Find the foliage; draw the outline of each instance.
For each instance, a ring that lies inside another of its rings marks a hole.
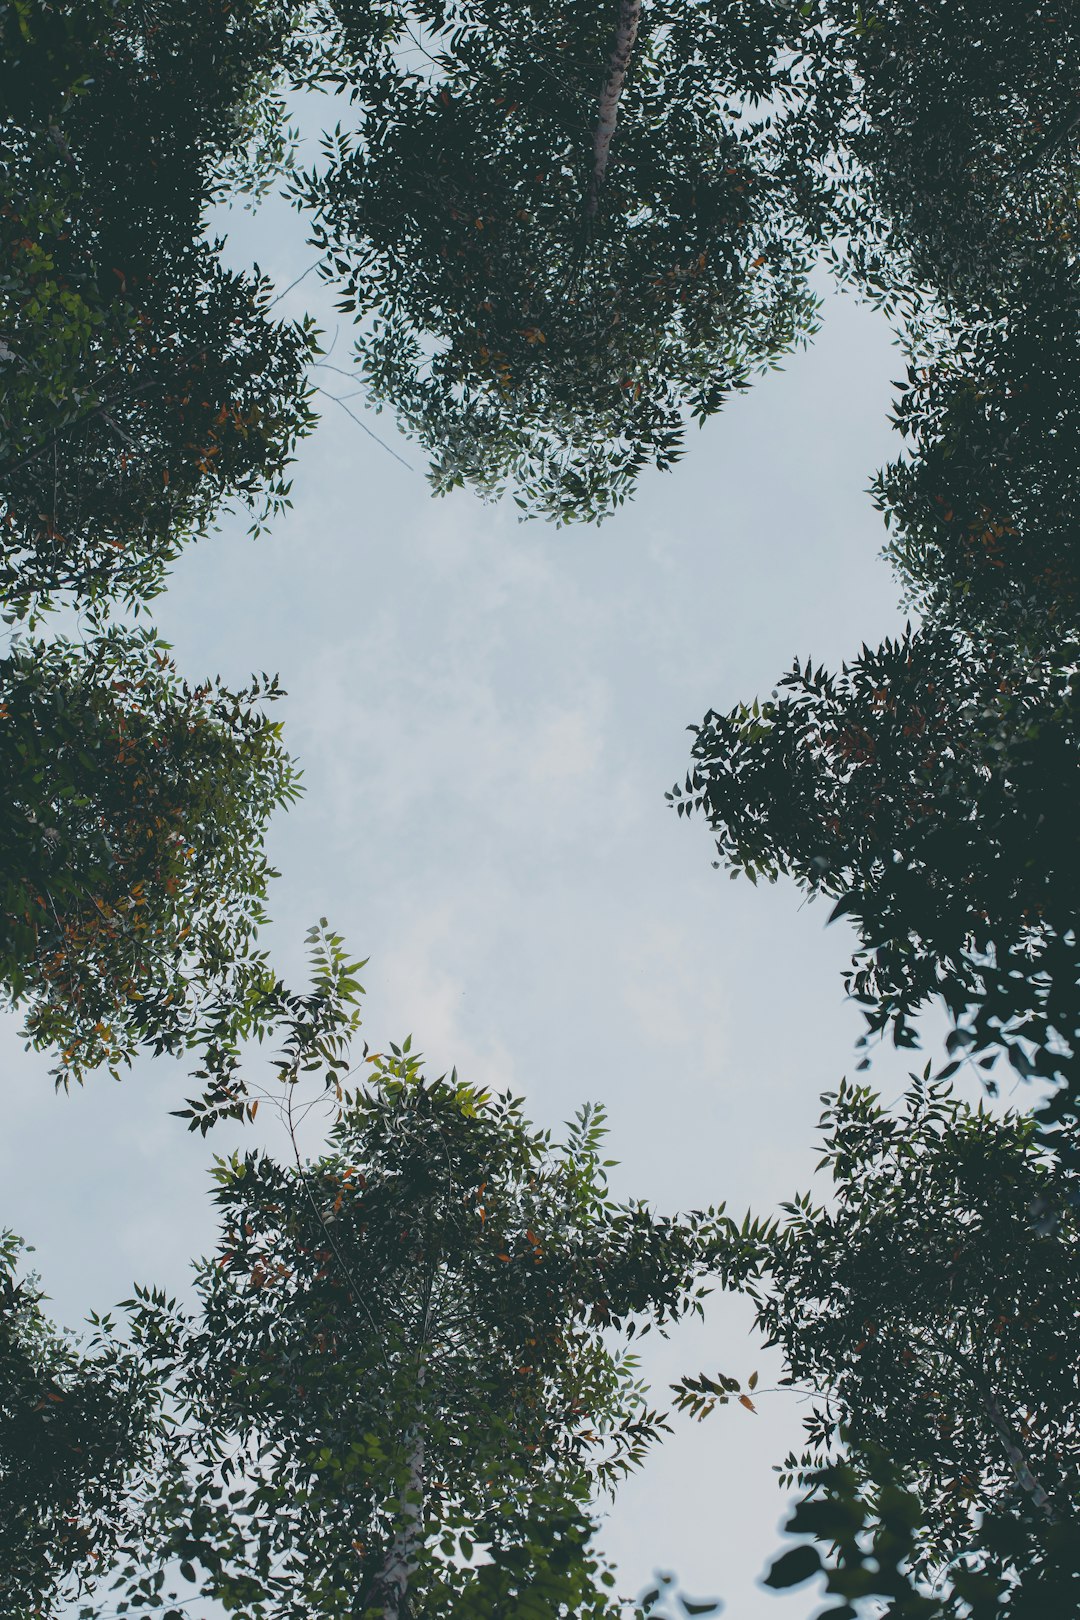
[[[283,980],[268,978],[260,989],[258,1005],[259,1034],[266,1036],[273,1030],[282,1044],[273,1066],[278,1084],[291,1089],[308,1073],[319,1072],[340,1105],[345,1099],[344,1083],[353,1073],[352,1045],[361,1024],[360,1000],[364,992],[357,976],[367,962],[349,960],[342,937],[331,930],[325,917],[307,935],[310,987],[306,993],[293,991]],[[253,1120],[259,1105],[244,1072],[242,1045],[235,1025],[226,1018],[215,1027],[209,1023],[202,1030],[203,1065],[193,1076],[204,1084],[200,1095],[187,1100],[187,1107],[175,1113],[203,1136],[224,1120]]]
[[[430,453],[432,484],[441,491],[466,482],[487,496],[510,488],[523,509],[562,521],[599,518],[630,494],[643,466],[667,467],[680,456],[686,415],[704,418],[813,328],[814,303],[805,286],[806,257],[777,177],[778,143],[770,126],[795,91],[801,13],[763,1],[646,5],[618,101],[618,126],[601,187],[591,190],[600,93],[608,78],[619,7],[470,0],[443,3],[334,0],[323,65],[308,76],[351,96],[356,127],[327,137],[322,165],[294,179],[294,198],[312,211],[326,273],[363,326],[356,357],[367,388]]]
[[[859,1600],[872,1597],[891,1600],[883,1613],[891,1620],[1036,1620],[1075,1612],[1080,1576],[1080,1540],[1072,1523],[1032,1526],[1027,1561],[1019,1564],[1015,1525],[1007,1516],[988,1514],[981,1522],[977,1549],[957,1559],[930,1588],[912,1573],[910,1561],[924,1518],[922,1502],[878,1447],[864,1446],[858,1456],[816,1471],[785,1528],[793,1535],[806,1536],[829,1549],[825,1557],[808,1540],[782,1554],[765,1577],[766,1586],[787,1590],[823,1572],[826,1591],[842,1601],[818,1613],[817,1620],[857,1620]]]
[[[116,1341],[108,1318],[93,1318],[90,1343],[80,1347],[60,1335],[46,1319],[32,1278],[15,1279],[21,1244],[9,1233],[0,1234],[0,1609],[6,1616],[54,1613],[54,1605],[83,1591],[96,1562],[103,1561],[131,1527],[132,1485],[152,1454],[157,1420],[155,1389],[139,1359]]]
[[[932,998],[941,998],[956,1025],[948,1045],[989,1067],[1004,1050],[1017,1074],[1064,1081],[1074,1107],[1080,1014],[1075,875],[1080,868],[1080,832],[1073,809],[1080,788],[1077,737],[1080,676],[1072,644],[1045,658],[1020,656],[1004,634],[977,639],[934,626],[866,650],[837,676],[797,664],[770,701],[707,717],[695,731],[693,772],[671,796],[680,813],[706,813],[723,863],[753,879],[789,874],[809,893],[829,895],[858,928],[858,943],[847,986],[865,1010],[870,1034],[891,1024],[897,1045],[915,1045],[912,1018]]]
[[[270,812],[297,796],[297,776],[261,703],[280,694],[276,682],[265,679],[238,693],[210,681],[194,687],[180,680],[166,648],[151,632],[113,629],[80,646],[64,640],[18,641],[0,665],[0,748],[6,792],[0,816],[0,979],[6,999],[26,1010],[26,1035],[35,1046],[59,1051],[58,1073],[65,1081],[103,1063],[115,1073],[140,1044],[159,1052],[181,1050],[204,1022],[242,1032],[268,976],[254,943],[271,871],[261,839]]]
[[[916,1496],[906,1488],[887,1458],[875,1448],[868,1449],[866,1472],[857,1471],[850,1462],[836,1463],[814,1472],[785,1529],[793,1536],[809,1536],[830,1547],[831,1555],[826,1562],[814,1544],[804,1541],[777,1557],[763,1581],[773,1590],[788,1590],[824,1572],[826,1578],[825,1591],[843,1601],[818,1612],[817,1620],[858,1620],[857,1601],[871,1596],[893,1600],[885,1613],[893,1620],[945,1620],[946,1606],[928,1597],[911,1575],[909,1566],[923,1512]]]
[[[184,1439],[171,1483],[160,1494],[159,1541],[123,1578],[129,1594],[171,1555],[182,1579],[243,1616],[432,1615],[607,1615],[611,1610],[589,1548],[585,1504],[590,1484],[611,1485],[638,1462],[666,1421],[648,1405],[632,1356],[612,1341],[701,1309],[702,1277],[717,1266],[726,1224],[714,1210],[671,1221],[608,1196],[601,1110],[584,1110],[562,1145],[527,1125],[514,1098],[491,1098],[451,1078],[427,1081],[407,1043],[369,1058],[371,1082],[343,1096],[326,1155],[287,1167],[256,1151],[218,1163],[221,1250],[197,1267],[198,1311],[188,1316],[157,1293],[139,1293],[132,1320],[145,1354],[168,1369]]]
[[[1075,1354],[1078,1313],[1075,1282],[1080,1245],[1080,1184],[1039,1147],[1032,1119],[1011,1113],[999,1118],[961,1104],[944,1083],[917,1080],[899,1112],[889,1112],[868,1090],[845,1085],[826,1099],[824,1159],[834,1185],[828,1205],[814,1205],[807,1195],[785,1205],[781,1220],[758,1228],[758,1254],[746,1259],[747,1287],[763,1332],[783,1350],[787,1382],[817,1397],[805,1422],[807,1450],[787,1459],[781,1482],[807,1484],[819,1469],[876,1446],[910,1482],[923,1508],[904,1553],[920,1576],[986,1546],[987,1523],[1000,1520],[995,1554],[1019,1570],[1038,1567],[1048,1534],[1069,1525],[1080,1479],[1079,1402]]]
[[[792,161],[819,168],[832,195],[824,226],[840,236],[835,255],[866,291],[887,300],[898,292],[931,289],[955,312],[1018,304],[1016,274],[1038,260],[1075,257],[1080,120],[1076,111],[1080,74],[1080,26],[1073,11],[1050,0],[988,5],[979,0],[858,0],[823,0],[812,8],[815,27],[806,34],[813,64],[807,75],[808,92],[791,134]]]
[[[887,550],[912,598],[934,618],[978,630],[989,625],[1037,646],[1077,635],[1080,617],[1080,284],[1075,269],[1054,275],[1019,272],[1016,279],[1016,310],[1006,319],[968,323],[962,333],[943,328],[928,363],[910,366],[895,420],[911,445],[911,458],[891,464],[876,481],[876,496],[895,532]]]
[[[0,583],[9,609],[22,614],[60,590],[90,599],[108,593],[137,604],[159,588],[163,570],[186,538],[205,530],[229,498],[241,497],[260,521],[288,500],[284,473],[294,442],[312,423],[303,373],[315,341],[310,327],[274,323],[267,279],[226,271],[203,236],[205,210],[219,183],[218,172],[247,140],[251,85],[281,49],[292,8],[249,0],[96,0],[11,0],[0,7],[3,53],[0,75],[0,132],[6,156],[0,180],[0,360],[5,381],[0,426]]]

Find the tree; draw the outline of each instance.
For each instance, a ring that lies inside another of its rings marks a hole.
[[[1064,1084],[1059,1106],[1070,1116],[1077,1106],[1080,998],[1075,876],[1080,864],[1076,817],[1080,676],[1073,644],[1041,658],[1018,653],[1007,635],[973,637],[936,626],[866,650],[836,676],[797,664],[768,702],[708,716],[695,731],[692,772],[670,796],[681,814],[703,811],[716,835],[720,863],[755,880],[789,875],[809,894],[826,894],[857,926],[858,942],[847,986],[865,1011],[870,1036],[891,1026],[897,1045],[916,1045],[914,1017],[930,1000],[941,999],[955,1024],[948,1045],[989,1069],[1004,1051],[1017,1074]]]
[[[911,446],[911,456],[888,466],[876,482],[876,497],[894,531],[887,551],[913,601],[938,622],[959,624],[977,634],[989,626],[1038,649],[1076,636],[1080,618],[1080,278],[1072,269],[1053,275],[1019,272],[1015,287],[1016,310],[1007,318],[969,322],[963,332],[940,331],[935,353],[910,367],[895,419]]]
[[[873,0],[857,7],[847,0],[820,0],[806,38],[815,63],[806,76],[808,92],[791,129],[791,162],[820,171],[832,205],[817,211],[826,231],[840,236],[835,257],[873,295],[932,291],[955,315],[996,305],[1017,309],[1021,275],[1041,260],[1064,255],[1076,274],[1076,167],[1080,150],[1080,33],[1074,13],[1047,0],[988,5],[969,0],[946,6],[929,0]],[[817,205],[823,192],[810,190]]]
[[[284,471],[296,440],[312,423],[304,372],[315,342],[311,327],[274,323],[267,279],[226,271],[203,235],[206,208],[248,137],[252,92],[277,64],[295,7],[247,0],[93,0],[14,0],[0,7],[0,131],[6,155],[0,187],[0,357],[5,383],[0,419],[0,586],[10,609],[23,614],[61,590],[89,599],[108,593],[137,604],[158,590],[164,569],[186,539],[205,530],[230,498],[247,501],[258,521],[287,501]]]
[[[475,0],[443,4],[334,0],[323,60],[308,75],[352,97],[357,127],[327,137],[323,164],[294,180],[296,202],[312,211],[325,274],[341,286],[341,307],[363,324],[356,359],[373,401],[389,406],[430,455],[435,489],[467,483],[486,495],[510,488],[523,508],[558,520],[598,518],[629,495],[643,466],[669,466],[681,453],[686,415],[703,418],[812,330],[815,304],[805,285],[807,258],[775,174],[778,145],[770,128],[796,84],[803,22],[797,8],[722,3],[705,8],[666,3],[583,6]]]
[[[634,1376],[634,1359],[612,1341],[701,1309],[702,1280],[716,1265],[726,1224],[714,1210],[671,1221],[607,1195],[601,1110],[584,1110],[561,1146],[528,1125],[512,1097],[490,1098],[455,1079],[427,1080],[408,1043],[370,1061],[372,1082],[342,1097],[325,1155],[285,1166],[256,1151],[218,1163],[221,1249],[197,1267],[198,1308],[192,1315],[145,1291],[135,1301],[133,1328],[147,1358],[167,1370],[183,1437],[171,1481],[159,1493],[157,1540],[122,1576],[129,1592],[175,1557],[182,1581],[246,1617],[361,1616],[607,1615],[613,1613],[588,1548],[587,1494],[636,1465],[664,1423]],[[310,1062],[310,1034],[288,1044],[281,1071],[290,1085]]]
[[[0,1607],[5,1615],[44,1615],[85,1590],[96,1563],[104,1563],[131,1529],[135,1484],[155,1453],[158,1419],[155,1387],[136,1355],[116,1339],[109,1318],[94,1318],[90,1342],[83,1347],[57,1332],[44,1315],[33,1276],[16,1280],[21,1243],[8,1232],[0,1235]]]
[[[998,1118],[962,1105],[944,1083],[917,1080],[899,1111],[886,1111],[868,1089],[846,1085],[826,1099],[824,1159],[834,1185],[827,1206],[801,1196],[784,1206],[780,1221],[756,1226],[757,1253],[746,1250],[747,1288],[768,1341],[782,1347],[787,1382],[817,1398],[805,1422],[807,1450],[786,1460],[782,1481],[821,1485],[820,1468],[842,1464],[848,1451],[857,1471],[876,1455],[887,1459],[895,1482],[906,1482],[919,1502],[905,1553],[915,1574],[928,1577],[960,1557],[985,1560],[1007,1585],[1019,1574],[1034,1586],[1048,1546],[1077,1552],[1073,1511],[1080,1474],[1080,1400],[1074,1351],[1078,1320],[1075,1280],[1080,1236],[1080,1183],[1040,1147],[1032,1119],[1012,1112]]]
[[[6,1000],[25,1009],[25,1031],[32,1044],[58,1052],[57,1074],[66,1082],[103,1063],[115,1073],[141,1044],[157,1052],[182,1050],[191,1040],[247,1029],[272,979],[254,944],[271,872],[261,840],[270,812],[297,796],[296,772],[280,744],[280,727],[262,712],[261,703],[280,694],[276,681],[259,681],[236,693],[212,681],[194,687],[179,679],[166,647],[150,631],[112,628],[81,646],[64,640],[18,641],[0,664],[0,752],[7,791],[0,814],[0,987]]]
[[[785,1590],[824,1573],[827,1592],[842,1598],[840,1603],[819,1613],[818,1620],[859,1620],[855,1602],[872,1597],[889,1599],[888,1620],[1037,1620],[1075,1612],[1080,1576],[1080,1539],[1072,1522],[1030,1527],[1023,1546],[1019,1545],[1015,1523],[1006,1515],[985,1514],[980,1527],[978,1550],[956,1561],[930,1585],[915,1575],[910,1562],[926,1517],[917,1493],[877,1447],[866,1445],[855,1456],[815,1471],[785,1528],[791,1535],[810,1537],[778,1558],[764,1579],[764,1585]]]

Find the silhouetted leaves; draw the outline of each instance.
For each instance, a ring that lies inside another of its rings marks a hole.
[[[0,1608],[6,1616],[54,1613],[60,1600],[74,1598],[132,1528],[136,1514],[134,1488],[143,1466],[151,1462],[157,1419],[155,1383],[137,1357],[114,1338],[108,1319],[94,1320],[91,1341],[82,1346],[56,1331],[39,1306],[43,1298],[32,1276],[16,1277],[21,1244],[9,1233],[0,1233]]]
[[[271,320],[266,279],[226,271],[202,233],[220,167],[243,140],[251,87],[278,59],[292,8],[210,0],[118,0],[91,4],[21,0],[2,8],[4,58],[0,121],[6,163],[0,185],[0,582],[8,608],[23,613],[59,591],[142,602],[160,587],[163,569],[187,538],[204,531],[231,497],[245,500],[259,519],[287,503],[284,469],[297,437],[311,424],[303,372],[313,347],[311,331]]]
[[[1018,651],[1004,633],[980,639],[932,626],[864,652],[836,676],[806,664],[784,677],[770,702],[707,717],[695,731],[691,784],[670,795],[681,812],[702,811],[714,829],[721,861],[753,878],[790,875],[809,893],[837,897],[832,916],[849,915],[858,929],[858,944],[847,986],[865,1010],[870,1033],[892,1026],[896,1044],[915,1045],[914,1014],[937,997],[944,1001],[969,1058],[1008,1055],[1017,1073],[1066,1082],[1075,1106],[1080,1042],[1080,964],[1076,875],[1080,870],[1080,825],[1073,811],[1080,791],[1080,676],[1072,645],[1041,657]]]
[[[523,508],[561,521],[598,518],[631,494],[642,467],[670,465],[681,455],[686,415],[703,418],[812,329],[814,304],[805,284],[807,257],[778,181],[776,143],[760,104],[771,99],[778,118],[797,76],[804,21],[798,12],[766,3],[696,7],[667,3],[646,5],[618,108],[618,126],[595,213],[590,206],[593,139],[618,9],[614,7],[470,0],[449,7],[379,2],[371,5],[332,4],[342,37],[328,36],[321,76],[352,99],[354,126],[327,137],[322,162],[292,185],[298,201],[313,211],[325,274],[342,288],[341,307],[363,323],[356,359],[369,390],[429,452],[435,489],[466,483],[488,495],[508,488]]]

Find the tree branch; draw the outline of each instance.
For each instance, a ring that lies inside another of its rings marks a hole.
[[[992,1388],[971,1364],[970,1359],[957,1349],[942,1336],[930,1329],[928,1334],[938,1349],[960,1368],[981,1399],[986,1414],[1005,1451],[1018,1483],[1029,1495],[1033,1503],[1051,1523],[1059,1519],[1050,1495],[1032,1472],[1028,1459],[1006,1419],[1000,1403]]]
[[[621,0],[615,40],[608,62],[608,75],[600,94],[598,120],[594,131],[593,148],[593,168],[586,194],[584,209],[585,217],[591,220],[596,214],[609,156],[611,143],[617,127],[618,107],[624,86],[625,78],[640,23],[641,0]]]

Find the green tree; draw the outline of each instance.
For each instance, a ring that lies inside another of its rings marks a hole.
[[[93,1319],[91,1341],[83,1347],[56,1331],[44,1314],[33,1277],[16,1278],[21,1245],[9,1232],[0,1234],[0,1612],[8,1616],[45,1616],[86,1590],[95,1566],[103,1564],[132,1528],[137,1482],[152,1461],[159,1433],[156,1388],[140,1358],[118,1341],[107,1318]]]
[[[766,1586],[786,1590],[824,1573],[826,1591],[842,1601],[818,1614],[817,1620],[858,1620],[861,1599],[890,1599],[884,1613],[890,1620],[1037,1620],[1074,1613],[1080,1593],[1080,1538],[1072,1522],[1026,1526],[1018,1537],[1016,1523],[1006,1514],[985,1514],[980,1524],[977,1550],[954,1561],[931,1585],[914,1574],[911,1561],[926,1519],[922,1502],[903,1475],[876,1446],[865,1445],[855,1456],[815,1471],[786,1528],[791,1535],[814,1538],[784,1552],[765,1577]]]
[[[1072,10],[1047,0],[1005,4],[966,0],[947,6],[920,0],[822,0],[813,7],[806,47],[814,60],[789,141],[790,162],[821,174],[820,187],[805,185],[820,228],[842,238],[833,245],[836,259],[874,296],[931,290],[956,314],[989,304],[1018,308],[1016,275],[1041,260],[1064,255],[1075,268],[1077,162],[1080,157],[1080,27]]]
[[[371,1082],[346,1093],[323,1156],[285,1166],[259,1151],[218,1162],[221,1248],[197,1267],[198,1308],[192,1315],[147,1292],[135,1301],[134,1329],[148,1359],[166,1368],[183,1437],[170,1484],[160,1490],[157,1541],[121,1577],[131,1593],[173,1557],[183,1582],[246,1617],[351,1616],[606,1615],[614,1611],[588,1546],[587,1493],[634,1468],[666,1421],[650,1408],[630,1356],[616,1341],[701,1308],[705,1277],[716,1267],[727,1223],[714,1210],[669,1220],[607,1194],[601,1111],[585,1109],[562,1145],[528,1125],[512,1097],[491,1098],[451,1078],[427,1080],[406,1044],[370,1058]],[[288,1042],[280,1071],[290,1086],[312,1062],[311,1030]]]
[[[987,627],[1009,633],[1037,649],[1077,636],[1080,616],[1080,275],[1066,266],[1053,276],[1020,271],[1015,281],[1016,309],[1004,320],[987,317],[954,334],[943,328],[931,354],[911,365],[894,420],[909,442],[910,454],[885,468],[874,491],[894,532],[887,550],[911,599],[936,622],[961,624],[976,634]]]
[[[1080,850],[1076,817],[1080,678],[1073,644],[1042,658],[1018,654],[1009,635],[975,637],[936,626],[866,650],[837,675],[796,665],[769,701],[707,717],[695,731],[692,772],[670,796],[680,813],[704,812],[715,834],[720,863],[753,879],[790,875],[807,893],[827,895],[856,926],[858,943],[846,986],[865,1010],[869,1036],[891,1027],[897,1045],[916,1045],[915,1015],[932,1000],[944,1003],[955,1025],[948,1047],[990,1069],[1003,1051],[1018,1074],[1064,1084],[1059,1106],[1074,1113],[1080,1093],[1080,959],[1076,905]]]
[[[881,1453],[922,1504],[905,1556],[918,1576],[934,1575],[956,1558],[990,1556],[1002,1577],[1041,1565],[1049,1538],[1075,1527],[1073,1508],[1080,1483],[1080,1398],[1074,1350],[1079,1319],[1075,1283],[1080,1235],[1080,1182],[1040,1146],[1032,1119],[1011,1112],[999,1118],[959,1103],[944,1083],[917,1080],[899,1110],[886,1110],[868,1089],[844,1085],[826,1100],[824,1158],[833,1186],[825,1205],[803,1195],[784,1206],[780,1220],[756,1227],[757,1252],[746,1249],[747,1288],[766,1339],[783,1350],[787,1382],[816,1398],[805,1423],[807,1450],[786,1460],[781,1482],[813,1483],[822,1467]]]
[[[64,1081],[104,1063],[116,1073],[139,1046],[175,1052],[214,1029],[235,1034],[247,1027],[267,986],[268,971],[254,944],[272,871],[261,845],[268,816],[297,795],[297,775],[261,703],[278,695],[277,682],[257,681],[247,691],[231,692],[215,681],[193,686],[179,679],[166,647],[150,631],[111,629],[84,644],[20,640],[0,663],[0,751],[6,790],[0,817],[0,993],[25,1013],[25,1033],[35,1046],[58,1053],[57,1073]]]
[[[203,531],[232,497],[248,502],[257,522],[286,502],[284,471],[297,437],[312,424],[304,372],[315,342],[311,328],[273,322],[266,278],[226,271],[204,235],[206,209],[252,136],[251,96],[279,60],[295,6],[246,0],[93,0],[12,0],[0,6],[0,134],[6,158],[0,181],[0,357],[4,386],[0,417],[0,585],[9,608],[21,614],[59,590],[138,603],[159,588],[163,570],[186,539]]]
[[[356,126],[327,137],[323,162],[292,185],[297,202],[313,211],[325,271],[341,288],[341,307],[363,324],[356,359],[368,389],[428,451],[437,491],[465,482],[488,495],[510,488],[524,509],[562,521],[599,517],[630,494],[645,465],[669,466],[681,453],[686,417],[704,418],[813,328],[815,304],[804,282],[807,259],[776,174],[779,144],[771,125],[795,90],[803,25],[799,10],[769,3],[549,5],[466,0],[443,4],[333,0],[323,64],[308,76],[351,96]]]

